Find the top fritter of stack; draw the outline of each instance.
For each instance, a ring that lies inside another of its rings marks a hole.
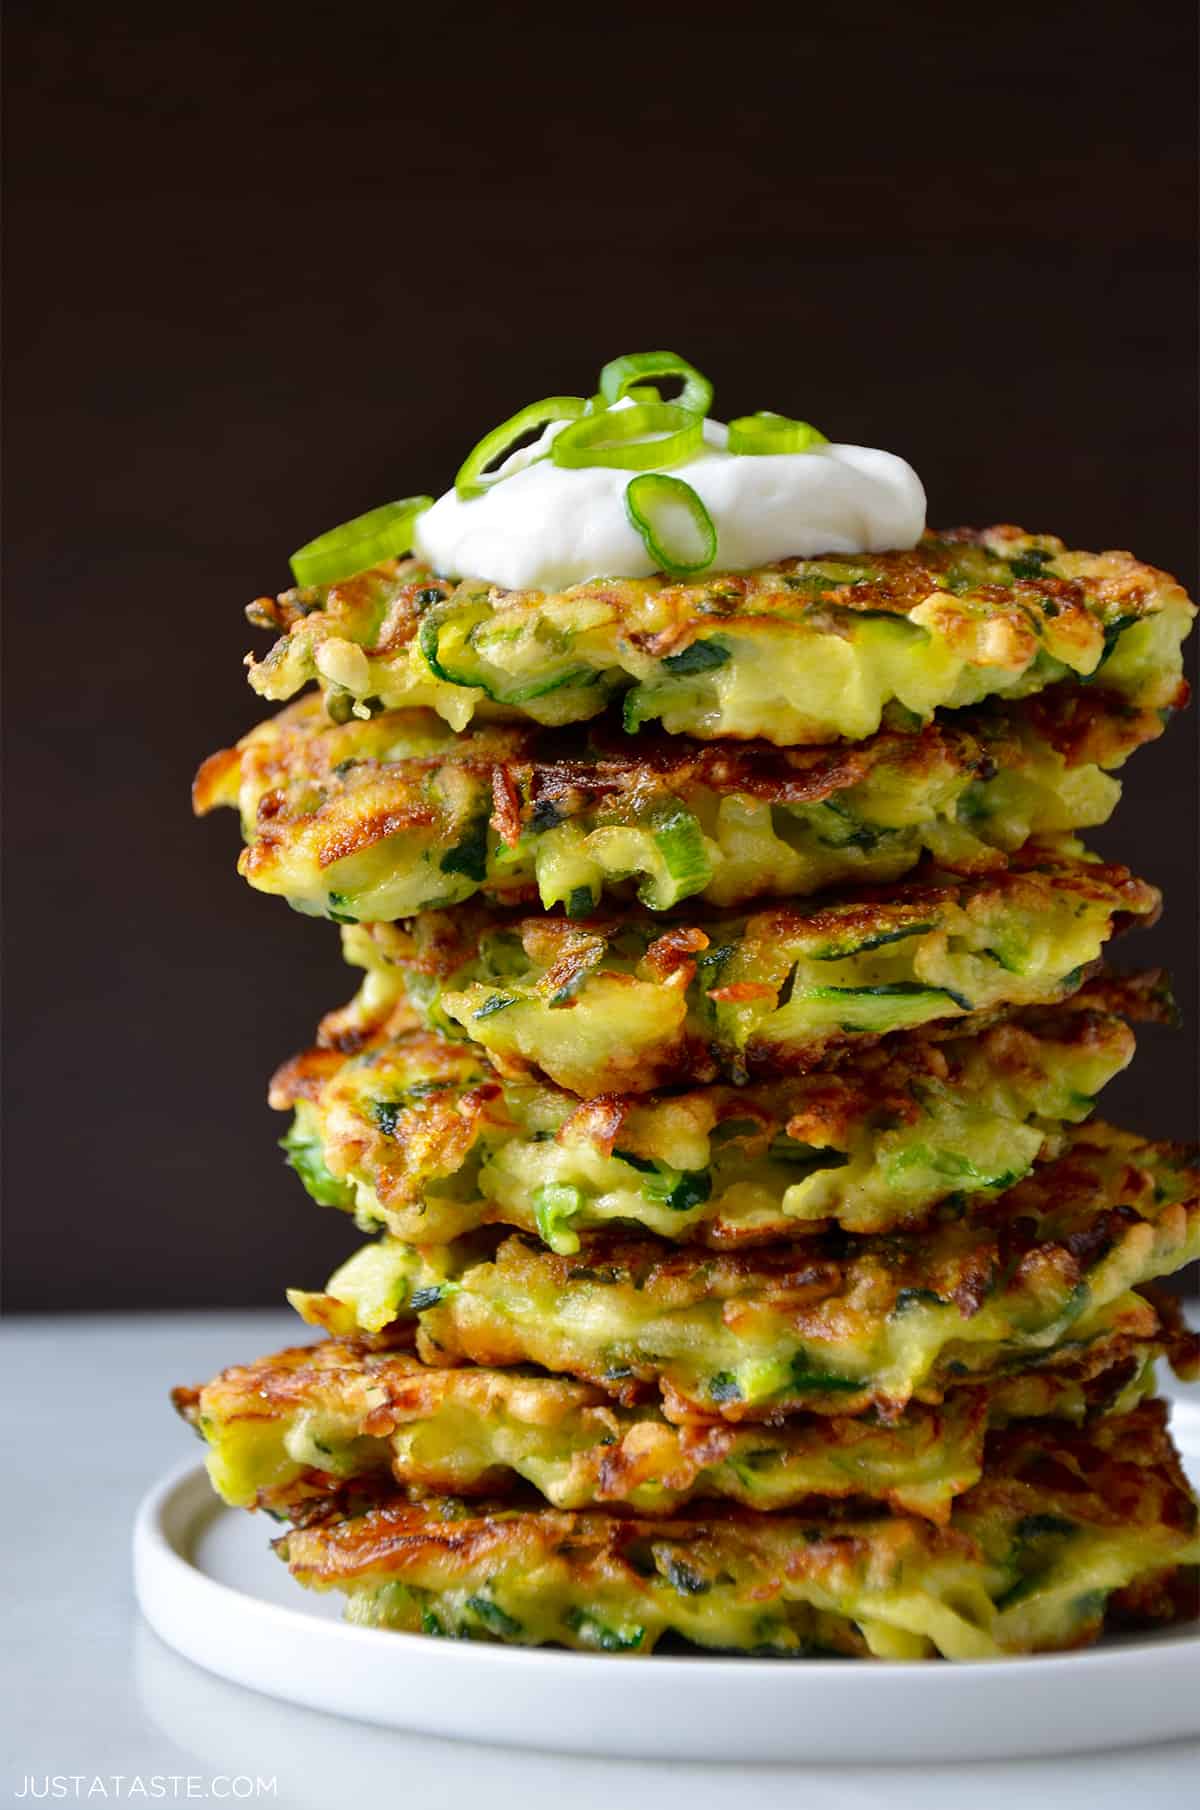
[[[1100,681],[1130,708],[1159,710],[1179,703],[1179,647],[1194,612],[1177,583],[1125,553],[1071,553],[1056,539],[1009,528],[924,535],[925,492],[905,461],[877,450],[831,444],[810,425],[766,412],[724,426],[708,418],[712,385],[673,354],[647,353],[612,361],[593,399],[558,397],[530,405],[478,443],[446,496],[386,506],[305,547],[292,561],[303,588],[251,605],[251,620],[285,633],[249,676],[260,696],[281,701],[316,679],[335,718],[427,705],[458,730],[477,715],[526,718],[553,727],[593,719],[620,694],[626,731],[657,721],[671,734],[764,739],[782,747],[870,737],[884,724],[912,730],[938,710],[1033,696],[1070,679]],[[680,400],[665,404],[651,385],[679,378]],[[538,429],[540,438],[514,453],[520,438]],[[413,548],[417,560],[381,559]]]
[[[649,722],[694,738],[762,738],[781,747],[864,739],[882,726],[916,729],[938,709],[1032,697],[1071,679],[1099,682],[1132,708],[1158,710],[1179,704],[1180,646],[1195,610],[1173,578],[1123,552],[1070,552],[1056,537],[1002,527],[923,535],[912,549],[777,560],[760,568],[693,578],[594,578],[554,593],[440,578],[418,559],[390,560],[337,584],[301,588],[251,605],[255,623],[285,631],[267,657],[250,667],[251,684],[266,699],[285,700],[313,679],[321,684],[333,719],[384,708],[430,706],[457,730],[477,716],[525,718],[551,727],[592,719],[619,697],[627,732]]]

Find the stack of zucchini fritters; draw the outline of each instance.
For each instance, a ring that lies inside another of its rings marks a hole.
[[[589,582],[553,596],[444,579],[410,557],[251,606],[281,636],[250,677],[266,699],[300,697],[200,770],[196,806],[240,808],[249,883],[338,924],[362,986],[272,1082],[271,1103],[295,1113],[284,1147],[310,1194],[372,1235],[318,1292],[289,1297],[327,1339],[229,1370],[175,1400],[206,1439],[218,1491],[292,1524],[275,1545],[301,1584],[345,1591],[354,1622],[439,1635],[648,1653],[665,1634],[727,1652],[966,1658],[1075,1646],[1109,1628],[1184,1614],[1198,1515],[1153,1392],[1155,1359],[1194,1369],[1197,1344],[1148,1285],[1200,1254],[1200,1171],[1188,1149],[1143,1140],[1092,1117],[1096,1095],[1132,1058],[1135,1024],[1170,1014],[1163,977],[1108,968],[1109,939],[1157,915],[1156,891],[1074,840],[1114,810],[1119,766],[1184,701],[1179,649],[1194,610],[1174,581],[1123,553],[1070,553],[1055,539],[1002,528],[927,537],[914,551],[784,562],[751,573]]]

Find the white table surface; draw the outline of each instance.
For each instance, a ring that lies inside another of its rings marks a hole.
[[[243,1801],[276,1804],[287,1810],[340,1810],[398,1802],[425,1810],[458,1810],[474,1801],[524,1810],[610,1810],[613,1803],[652,1804],[655,1810],[808,1810],[962,1810],[1011,1810],[1015,1804],[1073,1810],[1195,1802],[1200,1786],[1200,1743],[1186,1743],[1054,1760],[943,1767],[731,1767],[581,1759],[402,1735],[303,1710],[230,1686],[174,1655],[140,1623],[131,1590],[128,1537],[136,1504],[150,1482],[194,1451],[193,1437],[171,1413],[165,1392],[174,1382],[193,1382],[296,1339],[296,1321],[284,1312],[17,1318],[0,1325],[5,1480],[0,1495],[0,1561],[6,1574],[5,1637],[0,1651],[1,1801],[26,1801],[59,1778],[58,1802]],[[255,1777],[276,1785],[251,1796]]]

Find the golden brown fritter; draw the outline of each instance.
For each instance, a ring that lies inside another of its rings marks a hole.
[[[261,696],[281,701],[318,679],[334,717],[429,705],[458,730],[481,710],[556,725],[592,718],[621,693],[627,730],[657,719],[669,733],[702,737],[761,737],[785,745],[865,738],[898,710],[909,725],[929,720],[935,709],[969,707],[988,697],[1028,697],[1064,680],[1096,676],[1139,708],[1168,708],[1181,701],[1180,646],[1195,611],[1175,580],[1122,552],[1071,552],[1057,539],[1004,526],[929,535],[913,551],[781,561],[753,572],[709,574],[699,581],[596,579],[557,594],[506,592],[468,575],[458,584],[411,560],[390,561],[329,586],[302,588],[251,605],[251,621],[283,632],[263,661],[251,662],[250,681]]]
[[[425,913],[407,925],[352,926],[342,934],[347,959],[368,973],[356,1002],[324,1021],[322,1041],[344,1049],[357,1049],[396,1015],[407,1025],[410,1007],[431,1027],[470,1037],[508,1077],[538,1074],[581,1096],[648,1092],[670,1084],[810,1071],[837,1052],[900,1030],[998,1008],[1055,1003],[1074,992],[1112,933],[1135,921],[1154,922],[1160,895],[1124,868],[1095,861],[1075,846],[1028,844],[1001,873],[969,878],[932,871],[902,884],[774,907],[751,915],[687,912],[666,918],[642,911],[576,922],[557,916],[522,917],[469,904],[451,913]]]
[[[1108,771],[1161,732],[1163,715],[1097,689],[1056,687],[1042,700],[963,713],[910,734],[883,731],[854,746],[781,749],[764,742],[697,742],[678,737],[621,736],[608,725],[550,733],[526,725],[476,724],[457,737],[432,711],[398,710],[334,725],[319,695],[306,696],[203,764],[192,794],[198,813],[223,805],[239,808],[246,845],[238,866],[250,883],[306,912],[365,921],[394,919],[484,893],[501,904],[530,902],[586,916],[604,899],[633,899],[659,911],[696,895],[721,908],[767,895],[804,895],[832,886],[895,880],[929,853],[957,872],[987,872],[1032,836],[1082,829],[1107,821],[1121,790]]]
[[[976,1659],[1083,1645],[1099,1636],[1112,1598],[1124,1590],[1117,1615],[1172,1612],[1163,1573],[1200,1561],[1196,1505],[1167,1432],[1165,1403],[1151,1402],[1077,1432],[1055,1422],[1024,1422],[988,1435],[985,1476],[956,1502],[949,1526],[900,1515],[863,1517],[699,1512],[663,1521],[497,1503],[490,1511],[445,1498],[418,1505],[392,1498],[357,1514],[331,1516],[277,1540],[276,1548],[301,1584],[346,1592],[348,1618],[361,1625],[527,1644],[555,1643],[592,1651],[649,1652],[668,1630],[702,1647],[760,1653],[836,1653],[863,1657]]]
[[[536,1364],[595,1383],[621,1399],[637,1399],[644,1384],[660,1386],[669,1418],[704,1414],[757,1421],[803,1411],[850,1416],[869,1409],[894,1417],[912,1399],[936,1402],[965,1377],[993,1377],[1044,1362],[1070,1365],[1108,1339],[1152,1336],[1155,1314],[1133,1290],[1200,1257],[1200,1170],[1193,1147],[1149,1142],[1100,1123],[1076,1130],[1067,1153],[1004,1193],[965,1205],[950,1196],[923,1230],[862,1238],[839,1234],[719,1254],[644,1237],[592,1235],[573,1256],[556,1253],[520,1234],[489,1242],[476,1235],[449,1246],[416,1246],[385,1238],[362,1247],[330,1280],[323,1295],[290,1295],[301,1316],[336,1333],[374,1332],[417,1316],[419,1354],[431,1363]]]
[[[417,1029],[379,1040],[358,1055],[313,1048],[281,1067],[272,1081],[271,1104],[296,1111],[283,1148],[314,1200],[354,1212],[359,1226],[425,1244],[446,1242],[487,1223],[511,1224],[568,1253],[579,1248],[579,1233],[625,1225],[720,1248],[811,1234],[835,1223],[860,1234],[917,1223],[945,1196],[999,1191],[1063,1148],[1065,1127],[1087,1118],[1101,1089],[1133,1056],[1132,1020],[1165,1017],[1171,1005],[1159,972],[1125,980],[1096,979],[1058,1007],[1017,1011],[972,1034],[950,1021],[851,1050],[836,1069],[741,1088],[723,1084],[649,1095],[609,1095],[585,1102],[548,1084],[499,1078],[476,1048]]]
[[[524,1479],[558,1508],[625,1507],[647,1515],[668,1514],[692,1499],[721,1498],[766,1512],[794,1508],[815,1499],[881,1500],[897,1510],[946,1521],[954,1497],[979,1480],[985,1428],[1020,1418],[1050,1417],[1082,1424],[1106,1413],[1126,1412],[1152,1391],[1154,1360],[1167,1354],[1176,1370],[1196,1367],[1200,1345],[1167,1301],[1158,1304],[1160,1324],[1152,1337],[1114,1344],[1109,1365],[1097,1373],[1043,1370],[951,1391],[941,1407],[914,1403],[895,1422],[808,1415],[771,1427],[708,1419],[669,1423],[651,1402],[621,1407],[595,1386],[527,1370],[430,1368],[407,1352],[375,1349],[364,1339],[330,1339],[225,1370],[202,1388],[176,1389],[175,1405],[207,1441],[209,1474],[226,1502],[289,1518],[305,1517],[355,1487],[390,1477],[411,1495],[500,1493]]]

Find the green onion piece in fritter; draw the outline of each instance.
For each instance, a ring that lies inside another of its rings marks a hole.
[[[603,412],[572,423],[552,442],[551,455],[557,465],[569,468],[601,466],[638,470],[659,469],[683,462],[703,447],[703,418],[673,403],[642,403],[624,410]]]
[[[571,1255],[577,1253],[580,1247],[579,1237],[572,1229],[571,1221],[584,1210],[584,1196],[578,1187],[568,1184],[548,1183],[536,1189],[533,1196],[533,1202],[539,1234],[546,1245],[558,1254]]]
[[[414,496],[378,507],[331,530],[305,545],[291,556],[290,565],[297,583],[301,585],[327,584],[362,571],[384,559],[409,551],[412,545],[412,530],[418,516],[431,506],[433,499],[428,496]]]
[[[829,443],[827,437],[809,423],[769,411],[759,411],[753,415],[736,418],[729,423],[728,449],[732,454],[761,455],[803,453]]]
[[[572,396],[555,396],[527,405],[498,426],[478,442],[460,468],[455,478],[455,488],[459,498],[468,499],[480,496],[499,479],[498,474],[487,472],[486,468],[510,452],[521,437],[555,422],[574,422],[584,415],[589,405],[585,399]]]
[[[716,528],[702,500],[691,486],[679,479],[656,472],[648,472],[630,481],[625,490],[626,514],[660,569],[676,575],[694,575],[712,564],[717,550]]]
[[[702,889],[712,875],[712,865],[701,826],[692,812],[681,806],[662,815],[654,830],[654,841],[670,881],[671,896],[666,902],[667,906]]]
[[[703,417],[707,414],[713,400],[713,386],[706,377],[687,361],[670,352],[661,351],[625,355],[610,362],[602,370],[599,381],[600,392],[610,406],[635,392],[635,387],[645,383],[675,377],[682,381],[683,387],[678,399],[678,405]]]

